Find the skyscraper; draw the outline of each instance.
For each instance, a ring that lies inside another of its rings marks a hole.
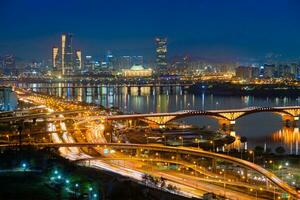
[[[17,69],[15,60],[15,56],[11,55],[5,55],[3,58],[3,70],[5,75],[17,75]]]
[[[82,54],[81,50],[76,50],[76,61],[75,59],[76,63],[76,69],[77,71],[81,71],[82,69]]]
[[[62,50],[61,55],[61,59],[62,75],[70,75],[74,70],[73,53],[72,38],[72,34],[70,33],[66,33],[68,34],[62,34],[61,39],[62,45],[61,43]]]
[[[59,48],[57,47],[53,47],[52,50],[52,64],[53,70],[57,71],[59,68],[59,62],[58,64],[59,60]]]
[[[105,60],[107,64],[108,69],[112,70],[113,69],[115,68],[115,63],[116,65],[115,58],[112,53],[111,51],[107,51],[106,58]]]
[[[132,60],[131,58],[132,62],[132,65],[143,65],[144,64],[143,60],[143,56],[132,56]]]
[[[165,70],[167,67],[167,38],[156,38],[155,43],[156,41],[156,61],[157,69],[160,70]]]

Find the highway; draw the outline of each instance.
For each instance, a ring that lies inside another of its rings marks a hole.
[[[139,118],[171,116],[182,116],[203,114],[207,113],[214,114],[218,112],[223,112],[223,110],[213,111],[183,111],[171,113],[156,113],[144,114],[122,115],[112,115],[107,112],[100,112],[94,109],[94,107],[86,105],[80,105],[75,102],[70,102],[45,95],[33,94],[26,92],[25,96],[23,91],[22,99],[38,106],[44,105],[50,113],[41,113],[27,114],[21,117],[16,120],[34,119],[39,117],[43,118],[49,115],[63,120],[48,122],[48,127],[47,132],[51,133],[52,143],[21,143],[25,146],[34,146],[38,148],[50,147],[58,148],[61,155],[73,161],[78,161],[89,160],[88,163],[93,167],[106,170],[126,176],[140,182],[142,179],[143,174],[147,173],[156,176],[166,178],[170,184],[178,186],[181,190],[182,195],[199,197],[206,192],[214,192],[220,195],[224,193],[224,188],[216,183],[212,173],[198,169],[197,172],[206,175],[210,179],[206,181],[191,176],[187,177],[176,171],[166,171],[152,170],[152,173],[139,167],[146,163],[141,160],[135,159],[126,160],[126,166],[117,165],[115,160],[125,155],[119,151],[133,150],[137,152],[143,149],[161,153],[176,155],[191,155],[197,157],[203,157],[218,160],[222,160],[247,169],[252,170],[265,177],[278,188],[290,194],[295,199],[299,198],[296,190],[270,172],[261,167],[250,162],[226,155],[188,147],[173,147],[155,144],[108,143],[103,122],[106,120],[113,120]],[[300,107],[274,108],[252,108],[236,110],[228,110],[224,112],[254,112],[277,111],[288,112],[284,109],[298,111]],[[97,152],[101,152],[102,157],[105,148],[116,152],[105,159],[99,160],[95,155],[90,154],[83,149],[93,148]],[[238,196],[242,199],[253,199],[253,196],[228,188],[225,195],[233,199]],[[76,130],[69,133],[69,127],[67,127],[64,121],[65,115],[69,115],[75,119],[72,130]],[[1,144],[0,147],[13,147],[18,145],[17,143]],[[186,167],[190,166],[183,160],[180,160],[176,163]],[[224,179],[219,182],[233,186],[238,184],[229,182]],[[84,127],[87,131],[82,133],[80,127]],[[250,186],[245,183],[245,187],[247,190]],[[10,121],[11,118],[0,119]],[[190,167],[192,170],[192,162]]]

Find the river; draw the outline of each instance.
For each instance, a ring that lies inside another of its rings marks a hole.
[[[77,85],[73,88],[74,85],[67,83],[54,83],[50,86],[57,88],[53,89],[40,88],[49,86],[49,84],[42,83],[28,84],[23,84],[19,83],[19,87],[32,88],[34,91],[43,92],[72,100],[76,100],[91,103],[100,104],[108,108],[114,106],[125,112],[149,113],[152,112],[169,112],[189,109],[206,110],[242,108],[256,106],[264,106],[268,107],[279,106],[287,106],[300,105],[300,98],[279,97],[259,98],[251,96],[237,96],[231,97],[208,95],[197,95],[189,94],[183,91],[178,87],[172,89],[164,88],[162,92],[159,87],[152,90],[148,87],[141,87],[140,90],[136,87],[132,87],[129,92],[126,87],[117,87],[104,85],[100,85],[95,87],[81,87],[81,85]],[[288,153],[298,154],[298,143],[300,142],[299,123],[294,127],[285,127],[279,115],[271,113],[258,113],[245,116],[237,120],[234,129],[236,136],[246,136],[248,140],[248,147],[252,148],[258,145],[274,149],[278,146],[284,146]],[[209,129],[214,130],[221,129],[218,123],[215,119],[204,116],[199,117],[192,117],[179,120],[186,123],[201,126],[205,126]]]

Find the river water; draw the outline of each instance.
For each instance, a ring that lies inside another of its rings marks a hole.
[[[132,87],[129,92],[128,87],[118,87],[103,85],[89,87],[78,85],[74,88],[72,84],[62,83],[51,84],[52,89],[40,88],[49,86],[50,84],[40,83],[34,84],[19,84],[20,87],[31,88],[35,91],[42,92],[72,100],[76,100],[91,103],[100,104],[108,108],[114,106],[125,112],[149,113],[152,112],[169,112],[190,109],[205,110],[243,108],[254,106],[264,106],[268,107],[279,106],[287,106],[300,105],[300,98],[279,97],[261,98],[250,96],[237,96],[233,97],[208,95],[204,94],[200,95],[187,94],[178,87],[172,89],[168,88],[161,90],[158,88],[151,89],[148,87],[140,87],[142,88]],[[299,123],[294,127],[285,127],[280,116],[272,113],[256,113],[238,119],[234,128],[236,136],[245,136],[248,140],[248,147],[252,148],[258,145],[267,147],[273,149],[278,146],[284,146],[288,153],[298,154],[298,143],[300,142]],[[204,116],[198,116],[179,120],[186,123],[201,126],[205,126],[209,129],[214,130],[221,129],[218,123],[215,119]]]

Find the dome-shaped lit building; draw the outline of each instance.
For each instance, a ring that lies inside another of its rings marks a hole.
[[[134,65],[129,69],[123,69],[122,71],[122,75],[125,77],[148,77],[152,76],[153,70],[150,68],[146,69],[141,65]]]

